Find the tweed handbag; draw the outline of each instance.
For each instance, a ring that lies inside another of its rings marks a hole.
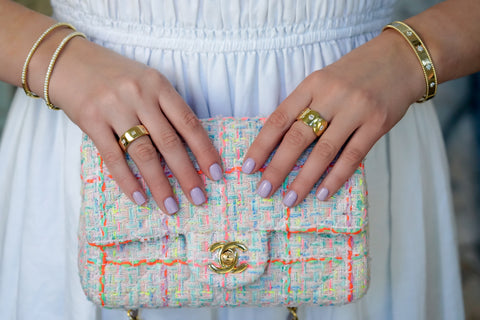
[[[124,309],[174,307],[237,306],[267,306],[336,305],[349,303],[363,296],[367,290],[369,281],[367,230],[367,195],[363,164],[330,200],[321,202],[312,193],[295,208],[286,208],[281,200],[289,184],[297,174],[308,154],[308,150],[303,154],[282,187],[269,199],[261,199],[254,191],[262,173],[248,175],[241,172],[241,164],[246,151],[264,123],[263,119],[216,118],[201,121],[223,160],[224,176],[219,182],[204,178],[209,201],[200,207],[189,203],[166,165],[165,170],[178,198],[180,211],[172,216],[162,214],[152,199],[144,206],[137,206],[124,195],[112,178],[92,141],[85,134],[81,149],[82,161],[83,201],[79,230],[79,272],[83,289],[90,300],[103,307]],[[136,176],[150,194],[136,167],[127,155],[128,163]]]

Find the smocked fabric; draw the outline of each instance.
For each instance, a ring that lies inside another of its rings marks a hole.
[[[391,1],[361,1],[353,3],[346,1],[211,1],[132,1],[128,2],[71,0],[67,1],[53,1],[56,17],[62,21],[69,21],[88,35],[90,39],[131,58],[147,64],[161,71],[172,83],[200,118],[206,118],[219,115],[240,117],[247,116],[269,115],[278,105],[308,74],[337,60],[345,53],[376,35],[384,24],[389,23],[392,10]]]

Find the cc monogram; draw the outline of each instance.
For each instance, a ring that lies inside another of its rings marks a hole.
[[[211,253],[219,250],[217,258],[218,260],[219,267],[212,263],[208,267],[213,271],[219,274],[232,273],[240,273],[246,270],[249,264],[242,264],[237,267],[238,259],[238,254],[237,249],[244,251],[249,250],[246,246],[241,243],[237,242],[218,242],[211,245],[209,249]]]

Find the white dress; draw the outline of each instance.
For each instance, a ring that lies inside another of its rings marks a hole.
[[[172,83],[199,117],[268,115],[308,74],[337,60],[344,54],[375,36],[390,19],[394,0],[56,0],[52,2],[57,20],[70,22],[95,42],[160,70]],[[357,302],[341,307],[300,307],[300,319],[462,319],[464,315],[447,166],[441,134],[432,105],[426,103],[411,108],[399,124],[375,145],[367,157],[366,166],[370,208],[371,286],[366,296]],[[61,113],[49,110],[41,101],[28,98],[19,90],[14,100],[5,129],[0,150],[2,162],[0,169],[0,311],[2,320],[50,320],[125,319],[122,312],[97,309],[84,297],[77,274],[77,226],[80,204],[79,150],[81,131]],[[205,309],[146,310],[142,319],[285,319],[285,308],[237,308]]]

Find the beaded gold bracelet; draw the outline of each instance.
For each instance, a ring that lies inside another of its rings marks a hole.
[[[31,59],[33,55],[36,51],[43,40],[54,30],[60,27],[64,26],[76,31],[76,29],[69,23],[60,22],[51,26],[41,34],[32,47],[29,52],[23,66],[21,77],[22,86],[26,95],[35,98],[39,98],[39,96],[32,92],[29,88],[27,80],[28,67]]]
[[[424,74],[426,85],[426,91],[423,97],[418,100],[419,103],[424,102],[434,97],[436,93],[437,89],[437,78],[433,62],[428,51],[426,47],[420,38],[413,29],[403,22],[399,21],[395,21],[390,24],[386,25],[383,30],[391,28],[399,32],[408,42],[414,51],[421,65]]]
[[[67,43],[73,38],[77,36],[82,36],[80,37],[86,38],[85,34],[78,32],[72,32],[64,38],[55,51],[50,61],[45,78],[44,85],[44,99],[48,107],[53,110],[61,110],[50,102],[48,91],[49,91],[50,80],[52,72],[59,55],[64,48]]]

